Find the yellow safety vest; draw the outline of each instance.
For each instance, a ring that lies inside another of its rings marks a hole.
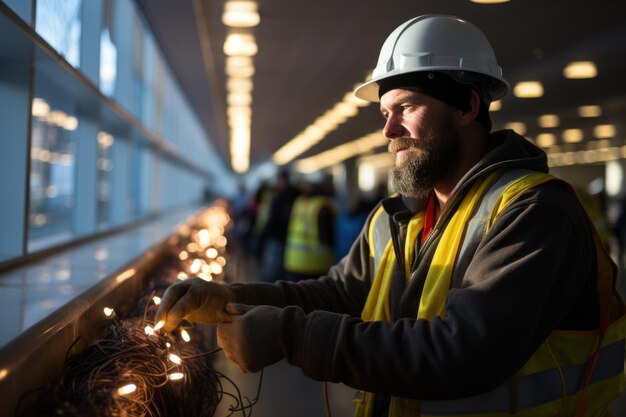
[[[261,193],[260,200],[258,204],[256,218],[253,229],[255,233],[260,234],[263,230],[268,221],[271,204],[275,194],[274,190],[268,189]]]
[[[491,392],[463,399],[439,401],[421,401],[405,398],[391,397],[388,417],[425,416],[503,417],[508,416],[534,417],[553,416],[607,416],[607,404],[621,393],[626,385],[624,373],[624,356],[626,332],[626,319],[624,304],[616,289],[617,268],[601,243],[597,233],[592,227],[596,249],[601,312],[599,330],[589,331],[554,330],[522,368],[506,382]],[[444,317],[444,307],[451,280],[458,274],[464,273],[478,244],[500,212],[523,192],[540,184],[558,179],[547,174],[521,170],[509,170],[493,173],[473,185],[444,229],[432,261],[432,265],[444,265],[444,268],[431,268],[428,272],[416,318],[430,319],[435,316]],[[370,255],[375,275],[361,318],[366,321],[391,320],[389,301],[392,275],[396,260],[390,237],[387,214],[381,208],[373,215],[369,228]],[[424,212],[415,214],[409,223],[404,254],[407,280],[417,236],[423,227]],[[368,392],[360,396],[355,413],[356,417],[371,417],[373,412],[374,394]],[[574,190],[566,183],[559,180],[575,195]]]
[[[327,207],[334,211],[334,207],[329,197],[325,196],[300,196],[294,202],[290,216],[284,258],[284,269],[289,272],[305,274],[324,274],[334,262],[334,255],[333,248],[323,243],[320,238],[319,231],[318,216],[321,209]]]

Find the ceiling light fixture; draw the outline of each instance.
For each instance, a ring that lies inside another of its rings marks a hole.
[[[563,72],[564,76],[569,79],[586,79],[593,78],[597,76],[597,69],[593,61],[575,61],[570,63],[564,68]]]
[[[300,160],[296,165],[296,169],[303,174],[313,173],[337,164],[345,160],[371,151],[375,149],[386,145],[389,141],[381,134],[380,129],[358,139],[343,144],[317,154],[311,157]]]
[[[335,104],[333,108],[327,111],[310,125],[275,152],[272,158],[277,165],[284,165],[292,161],[299,155],[306,151],[319,142],[330,132],[336,129],[338,125],[343,123],[350,118],[358,115],[358,108],[366,106],[370,104],[369,102],[356,98],[351,90],[343,95],[343,100]]]
[[[526,81],[524,82],[520,82],[516,84],[513,90],[514,95],[519,98],[535,98],[542,97],[544,93],[543,85],[537,81]]]
[[[600,106],[596,105],[586,105],[578,107],[578,115],[581,117],[598,117],[602,115],[602,110]]]
[[[552,146],[556,143],[556,138],[554,134],[550,133],[544,133],[537,135],[537,136],[535,140],[537,145],[543,148],[548,148]]]
[[[594,136],[599,139],[607,139],[612,138],[616,136],[616,129],[614,125],[612,124],[601,124],[603,125],[598,125],[594,127],[593,132]]]
[[[509,122],[504,125],[505,130],[506,129],[510,129],[521,135],[525,134],[527,130],[526,125],[522,122]]]
[[[583,131],[580,129],[566,129],[565,131],[564,129],[562,136],[563,140],[567,143],[578,143],[582,141],[583,139]]]
[[[257,11],[257,3],[253,1],[232,0],[226,2],[223,14],[222,15],[222,23],[227,26],[238,28],[248,28],[257,26],[260,22],[260,17]]]
[[[489,111],[492,112],[496,112],[502,109],[502,104],[501,100],[497,100],[492,102],[491,102],[489,106]]]
[[[244,92],[248,93],[252,92],[253,88],[253,83],[251,79],[247,77],[243,77],[239,78],[232,77],[227,80],[226,85],[228,92]]]
[[[560,123],[560,119],[558,115],[552,114],[547,114],[540,116],[538,119],[538,123],[540,127],[545,128],[553,128],[558,127]]]
[[[227,96],[227,102],[229,106],[250,106],[252,102],[252,97],[250,93],[238,92],[236,93],[229,93]]]
[[[250,57],[256,55],[259,50],[253,35],[248,33],[230,33],[227,37],[222,51],[228,56],[239,56]]]

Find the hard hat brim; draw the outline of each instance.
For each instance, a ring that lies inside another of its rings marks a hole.
[[[414,72],[426,72],[430,71],[437,72],[458,71],[460,68],[451,66],[452,67],[438,67],[426,68],[420,71],[393,71],[371,79],[356,88],[354,91],[355,96],[363,100],[371,102],[379,102],[379,81],[389,78]],[[475,72],[478,74],[484,75],[488,77],[493,81],[493,85],[489,88],[489,92],[492,102],[501,99],[507,95],[510,90],[510,87],[507,81],[503,78],[496,78],[489,74]]]

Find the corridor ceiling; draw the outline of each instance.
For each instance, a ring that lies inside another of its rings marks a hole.
[[[260,24],[252,29],[258,45],[258,52],[254,59],[255,68],[252,113],[250,162],[251,168],[271,159],[274,152],[332,107],[374,68],[382,41],[395,27],[412,17],[429,13],[452,14],[470,21],[482,29],[492,43],[505,77],[512,86],[521,81],[535,80],[543,83],[545,92],[542,98],[522,99],[510,95],[502,101],[502,110],[492,113],[494,128],[501,128],[508,122],[524,122],[527,127],[526,136],[532,138],[541,132],[552,131],[557,135],[557,145],[582,147],[593,141],[592,128],[600,124],[615,124],[620,147],[626,137],[626,9],[622,0],[518,0],[497,4],[479,4],[464,0],[315,0],[258,0]],[[224,41],[228,30],[221,21],[224,0],[138,0],[139,4],[156,35],[170,64],[226,166],[230,166],[226,102]],[[377,103],[360,109],[358,114],[332,132],[303,156],[309,156],[381,129],[383,123]],[[563,69],[570,61],[595,61],[598,75],[591,79],[565,79]],[[584,141],[576,145],[562,144],[560,137],[562,130],[572,128],[584,129]],[[561,124],[555,129],[539,128],[537,118],[544,114],[558,114]],[[600,105],[603,115],[595,118],[582,118],[576,113],[580,105]]]

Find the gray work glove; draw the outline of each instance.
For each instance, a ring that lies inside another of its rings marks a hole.
[[[221,323],[217,326],[217,338],[218,344],[224,351],[227,358],[239,366],[241,372],[258,372],[263,368],[277,362],[285,357],[291,340],[284,340],[303,332],[304,326],[297,326],[302,328],[302,332],[296,329],[286,327],[289,320],[292,324],[296,318],[305,320],[303,311],[296,307],[279,308],[265,305],[261,306],[251,306],[243,304],[228,304],[225,311],[220,314]],[[291,336],[284,337],[284,331],[292,332]]]
[[[227,304],[234,300],[234,292],[225,284],[214,282],[208,282],[199,278],[191,278],[175,284],[167,288],[155,316],[155,323],[164,320],[164,330],[169,331],[175,330],[183,319],[193,323],[213,324],[219,321],[218,311],[224,310]]]

